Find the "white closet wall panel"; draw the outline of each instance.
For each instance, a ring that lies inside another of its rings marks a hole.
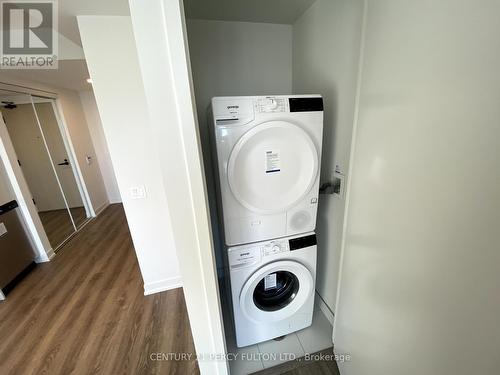
[[[337,164],[344,173],[348,170],[353,123],[363,12],[363,0],[318,0],[293,26],[293,91],[297,94],[320,94],[324,96],[325,112],[322,164],[322,182],[330,180]],[[321,195],[320,199],[317,228],[318,236],[318,253],[317,290],[328,306],[333,312],[335,305],[341,246],[345,199],[330,195]]]

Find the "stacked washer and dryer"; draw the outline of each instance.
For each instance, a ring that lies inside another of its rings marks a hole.
[[[242,347],[282,336],[307,327],[312,323],[314,305],[317,245],[315,231],[319,188],[319,178],[323,124],[323,99],[317,95],[295,95],[289,96],[241,97],[217,97],[212,99],[210,119],[212,123],[212,159],[217,175],[217,199],[221,236],[225,245],[223,250],[226,267],[226,277],[230,282],[227,287],[232,306],[237,346]]]

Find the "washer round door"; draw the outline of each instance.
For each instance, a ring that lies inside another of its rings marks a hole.
[[[319,168],[317,149],[310,136],[298,126],[284,121],[269,121],[253,128],[244,134],[238,141],[234,147],[229,158],[227,170],[230,189],[237,201],[249,210],[259,213],[267,214],[284,211],[293,206],[309,192],[314,184]]]
[[[277,261],[264,266],[251,275],[243,287],[240,294],[240,307],[247,318],[257,323],[262,322],[266,322],[279,321],[291,317],[303,306],[314,291],[314,278],[310,271],[302,264],[294,261],[284,260],[286,261]]]

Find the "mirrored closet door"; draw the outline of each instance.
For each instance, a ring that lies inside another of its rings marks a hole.
[[[17,159],[31,193],[33,201],[52,247],[56,249],[75,233],[90,217],[74,164],[69,152],[69,146],[62,130],[54,99],[39,97],[7,91],[0,91],[0,107],[7,130],[15,150]]]

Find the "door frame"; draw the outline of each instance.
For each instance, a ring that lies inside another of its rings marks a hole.
[[[40,125],[34,104],[33,96],[50,100],[52,105],[60,133],[70,161],[75,179],[88,218],[79,228],[75,228],[75,232],[60,244],[53,248],[48,238],[35,205],[32,200],[32,195],[21,168],[18,163],[16,153],[7,128],[2,117],[0,121],[0,158],[4,163],[7,174],[17,200],[34,248],[36,252],[35,262],[40,263],[50,261],[55,255],[55,250],[63,245],[82,228],[91,219],[97,216],[94,208],[78,162],[67,124],[64,118],[61,103],[56,93],[48,92],[0,82],[0,89],[11,92],[30,96],[30,103],[33,107],[38,125]],[[56,178],[60,186],[59,178],[56,173]],[[51,161],[50,150],[47,150]],[[64,191],[61,190],[65,201]]]
[[[152,129],[158,134],[161,168],[165,182],[164,187],[172,219],[172,227],[179,266],[183,280],[183,287],[195,349],[201,359],[198,363],[201,374],[229,375],[229,366],[216,268],[208,202],[194,95],[183,4],[183,0],[129,0],[133,28]],[[171,161],[174,154],[176,162]],[[208,357],[213,360],[202,360]]]
[[[61,102],[57,97],[52,100],[52,105],[62,138],[65,146],[75,179],[78,188],[86,211],[87,217],[93,218],[97,216],[90,197],[80,166],[77,159],[75,150],[71,139],[66,121],[63,114]]]

